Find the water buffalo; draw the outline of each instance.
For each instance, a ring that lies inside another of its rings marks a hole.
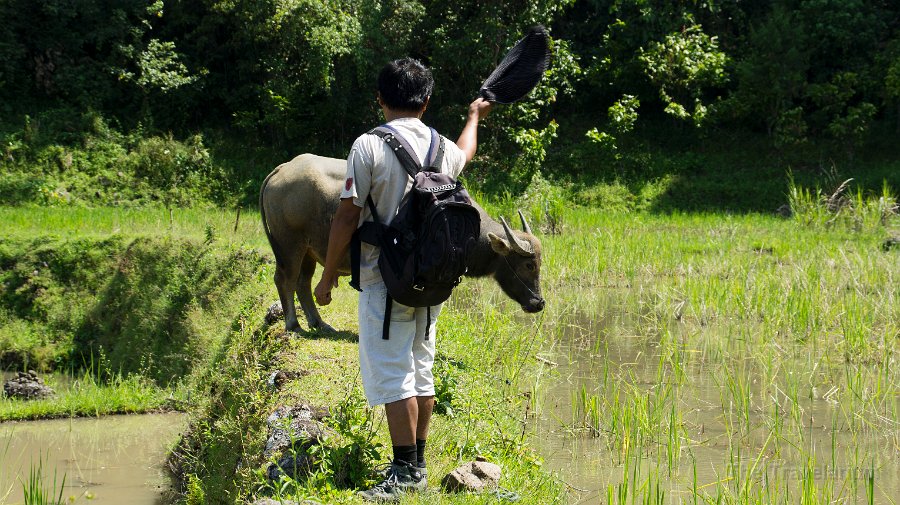
[[[276,259],[275,282],[284,312],[286,329],[291,331],[299,328],[294,302],[295,290],[310,329],[333,331],[321,318],[312,296],[311,285],[316,263],[324,264],[331,221],[337,207],[346,169],[346,160],[303,154],[273,169],[261,185],[259,205],[263,226]],[[542,310],[545,302],[541,296],[539,277],[541,258],[541,245],[520,212],[524,232],[511,230],[505,220],[498,224],[478,206],[481,217],[481,236],[468,265],[467,276],[478,277],[492,275],[505,293],[520,304],[524,311],[531,313]],[[341,275],[350,275],[349,254],[342,263]]]

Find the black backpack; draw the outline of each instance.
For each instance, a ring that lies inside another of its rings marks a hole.
[[[388,293],[385,311],[383,338],[388,339],[392,301],[411,307],[429,307],[428,320],[430,325],[430,308],[447,300],[466,272],[469,256],[476,245],[480,232],[480,216],[470,197],[460,182],[440,172],[444,151],[444,138],[432,129],[432,141],[424,168],[419,162],[414,151],[398,132],[389,126],[384,125],[369,131],[388,143],[413,181],[413,186],[401,201],[398,212],[390,225],[383,225],[371,196],[366,199],[375,222],[366,222],[357,231],[351,248],[352,286],[358,289],[360,252],[359,243],[363,241],[380,247],[378,265]],[[430,328],[426,326],[426,339]]]

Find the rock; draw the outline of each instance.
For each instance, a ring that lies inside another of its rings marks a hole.
[[[40,399],[50,397],[55,395],[55,391],[51,388],[44,384],[35,371],[31,370],[27,372],[18,372],[16,377],[5,382],[3,387],[6,397],[28,400]]]
[[[280,406],[266,420],[270,435],[267,440],[264,455],[267,459],[278,452],[283,451],[293,445],[296,451],[297,446],[308,447],[317,443],[326,433],[326,427],[319,421],[327,415],[327,409],[317,409],[304,404],[294,407]]]
[[[285,474],[296,478],[309,475],[317,463],[316,458],[308,450],[319,443],[331,431],[320,421],[329,414],[327,409],[311,407],[303,404],[295,407],[279,406],[267,419],[269,430],[269,436],[267,440],[264,455],[267,459],[277,457],[277,462],[270,465],[266,471],[267,477],[271,480],[277,480]]]
[[[479,492],[483,490],[484,486],[480,479],[470,472],[460,468],[458,468],[447,474],[442,480],[441,484],[444,489],[449,492],[463,492],[467,491],[474,492]]]
[[[501,468],[496,464],[484,461],[477,461],[472,463],[472,473],[481,479],[485,486],[491,488],[498,486],[502,473]]]
[[[273,391],[280,389],[285,383],[298,377],[305,375],[303,371],[299,372],[295,372],[279,370],[274,370],[269,376],[266,382],[268,388]]]
[[[460,466],[448,474],[442,479],[441,484],[444,489],[450,492],[479,492],[497,487],[502,473],[501,469],[498,465],[484,461],[474,461]]]
[[[296,479],[311,474],[314,467],[317,462],[313,456],[305,453],[293,453],[289,452],[279,459],[276,463],[269,466],[267,470],[267,476],[270,481],[278,481],[281,475],[287,475]]]
[[[264,319],[266,324],[270,325],[284,318],[283,308],[280,301],[272,304],[268,309]]]

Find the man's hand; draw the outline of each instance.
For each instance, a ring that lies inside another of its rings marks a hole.
[[[489,114],[493,107],[493,103],[485,100],[483,98],[479,97],[469,105],[467,116],[479,120],[485,119]]]
[[[331,279],[332,280],[326,279],[324,276],[316,286],[314,292],[315,298],[317,303],[322,306],[330,304],[332,300],[332,289],[338,286],[338,282],[337,278]]]

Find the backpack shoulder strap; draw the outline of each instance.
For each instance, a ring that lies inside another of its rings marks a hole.
[[[424,170],[439,172],[441,171],[445,148],[445,140],[443,136],[438,134],[432,127],[431,129],[432,139],[425,165],[424,166]]]
[[[376,135],[383,139],[395,153],[407,173],[414,178],[416,174],[421,170],[421,165],[416,154],[409,144],[399,133],[388,125],[382,125],[371,130],[367,133]]]

